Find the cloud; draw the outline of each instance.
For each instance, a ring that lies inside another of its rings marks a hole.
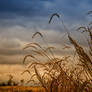
[[[0,59],[1,57],[0,62],[2,64],[7,64],[5,63],[10,64],[17,64],[15,63],[21,64],[24,56],[30,53],[32,51],[28,50],[30,51],[23,51],[22,48],[26,46],[26,44],[30,43],[31,41],[32,43],[32,38],[31,38],[34,33],[35,33],[35,29],[30,29],[30,30],[26,28],[17,26],[13,27],[3,28],[1,29],[2,31],[0,35]],[[59,42],[58,39],[55,40],[56,37],[58,37],[59,32],[56,32],[52,30],[49,30],[49,31],[38,28],[38,32],[39,30],[42,34],[43,33],[44,36],[48,42],[46,43],[52,43],[52,44],[54,43],[58,45]],[[42,45],[46,45],[45,44],[41,38],[40,37],[36,37],[38,38],[33,39]],[[51,35],[52,33],[53,35],[53,36]]]
[[[72,51],[72,49],[66,50],[61,49],[64,48],[64,45],[68,45],[71,46],[67,37],[67,34],[65,32],[61,31],[56,31],[55,29],[53,30],[49,28],[39,28],[38,26],[36,31],[35,28],[30,29],[26,27],[26,28],[20,26],[16,26],[14,27],[9,27],[3,28],[0,30],[5,30],[1,32],[0,37],[0,63],[3,64],[22,64],[23,59],[25,55],[32,53],[31,48],[27,50],[24,50],[23,52],[23,47],[27,46],[25,45],[27,44],[34,41],[40,44],[44,47],[46,47],[48,43],[49,46],[54,46],[56,48],[55,51],[55,55],[58,56],[70,55]],[[86,43],[86,39],[83,38],[82,34],[75,32],[77,33],[73,32],[72,33],[72,37],[75,39],[77,39],[78,43],[82,45],[83,46],[87,47]],[[32,35],[37,31],[41,32],[44,36],[44,38],[46,42],[46,43],[38,36],[35,37],[37,38],[32,39]]]
[[[91,11],[92,2],[89,0],[76,0],[78,1],[70,0],[6,0],[8,1],[5,0],[1,1],[0,2],[0,27],[5,27],[9,26],[11,27],[16,25],[24,27],[34,27],[32,26],[36,27],[39,26],[39,27],[48,29],[51,28],[54,30],[55,29],[60,31],[59,27],[63,25],[61,24],[60,26],[59,24],[62,19],[63,19],[63,20],[69,27],[77,24],[82,24],[86,23],[87,24],[89,20],[90,22],[89,16],[86,15],[86,14],[90,9]],[[55,12],[59,13],[61,16],[61,20],[57,20],[57,22],[55,18],[54,17],[54,21],[53,25],[48,26],[48,21],[52,13],[56,13]],[[7,7],[4,7],[5,6]]]
[[[0,63],[4,64],[7,63],[17,63],[19,62],[19,58],[18,60],[15,60],[14,56],[16,57],[20,55],[20,57],[26,54],[28,52],[21,52],[21,50],[26,43],[32,42],[32,40],[31,38],[33,34],[34,33],[38,31],[42,32],[43,33],[47,35],[45,37],[49,44],[52,45],[56,46],[58,48],[62,47],[65,44],[63,43],[67,43],[68,39],[64,35],[66,32],[61,20],[63,19],[63,20],[69,31],[75,35],[76,35],[75,38],[79,40],[80,39],[81,39],[81,34],[79,38],[79,32],[78,35],[74,34],[74,33],[75,29],[73,27],[77,28],[80,24],[88,23],[89,19],[88,18],[85,14],[89,9],[91,9],[92,2],[89,0],[76,0],[78,1],[70,0],[6,0],[1,0],[0,3],[0,57],[2,58],[0,61]],[[58,19],[55,16],[50,25],[48,23],[50,17],[52,13],[56,13],[55,12],[59,13],[61,17],[62,18]],[[81,40],[80,42],[83,46],[87,47],[85,41]],[[41,41],[42,46],[43,45],[42,41],[38,36],[36,40],[39,42]],[[62,53],[58,51],[60,50],[56,50],[60,53],[56,55],[60,55]],[[65,53],[67,52],[66,50]]]
[[[28,17],[26,16],[32,17],[41,15],[39,16],[41,16],[45,15],[47,12],[46,7],[44,7],[45,3],[51,2],[52,1],[53,3],[53,0],[48,1],[50,0],[6,0],[8,1],[4,0],[2,1],[0,1],[0,17],[3,18],[15,18],[17,16],[24,16]]]
[[[61,15],[61,19],[63,19],[65,23],[69,25],[70,26],[69,24],[78,24],[78,23],[80,24],[85,23],[85,20],[88,24],[88,20],[89,20],[87,15],[86,14],[90,9],[91,11],[92,2],[89,0],[76,0],[78,1],[70,0],[6,0],[8,1],[5,0],[1,1],[0,2],[0,27],[2,26],[6,27],[4,26],[13,26],[18,25],[26,27],[27,25],[27,28],[29,24],[29,26],[33,26],[33,25],[30,25],[34,23],[34,25],[35,26],[39,26],[39,24],[41,28],[42,27],[45,25],[42,25],[48,23],[49,18],[51,14],[56,12],[60,14]],[[56,25],[58,21],[54,24]],[[47,28],[48,28],[48,26],[44,27]],[[5,6],[7,7],[4,7]]]
[[[12,17],[21,16],[31,17],[40,16],[44,16],[44,17],[48,16],[48,14],[56,12],[63,14],[62,13],[66,16],[71,16],[75,18],[75,17],[79,17],[82,14],[86,12],[90,9],[91,9],[92,2],[89,0],[76,0],[78,1],[70,0],[6,0],[8,1],[4,0],[2,1],[0,1],[0,16],[3,18],[9,18],[11,19]]]

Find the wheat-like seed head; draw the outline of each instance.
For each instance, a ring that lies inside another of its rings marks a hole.
[[[54,16],[58,16],[56,17],[60,18],[59,14],[55,13],[53,14],[52,14],[50,18],[49,23],[50,24]]]
[[[43,37],[42,33],[38,32],[37,32],[33,34],[32,38],[33,38],[37,35],[40,35],[43,39]]]

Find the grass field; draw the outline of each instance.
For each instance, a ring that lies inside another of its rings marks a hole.
[[[0,87],[0,92],[45,92],[45,90],[41,87],[30,87],[18,86],[4,86]]]

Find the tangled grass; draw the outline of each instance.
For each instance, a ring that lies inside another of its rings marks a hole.
[[[82,46],[80,46],[68,33],[68,37],[70,42],[74,47],[79,58],[79,66],[71,70],[64,68],[66,66],[62,66],[62,63],[68,61],[69,61],[70,56],[66,56],[62,58],[58,58],[54,56],[54,51],[52,50],[56,48],[52,47],[49,47],[49,46],[46,48],[42,47],[39,43],[36,42],[27,44],[23,49],[26,50],[24,49],[30,48],[32,51],[32,53],[24,57],[23,64],[25,64],[27,58],[29,57],[33,59],[33,61],[31,61],[29,67],[28,65],[28,70],[25,70],[22,74],[26,73],[25,72],[29,73],[31,77],[30,78],[27,83],[34,82],[35,84],[35,80],[34,77],[36,77],[37,78],[39,82],[45,90],[47,92],[92,92],[92,31],[91,33],[92,29],[91,23],[88,27],[79,27],[78,30],[83,30],[83,32],[88,32],[89,36],[89,39],[87,39],[89,47],[89,54],[86,53]],[[44,36],[39,32],[35,32],[37,33],[33,34],[32,38],[35,38],[37,35],[41,36],[44,42]],[[46,61],[47,62],[40,62],[40,60],[41,59],[37,58],[37,54],[38,55],[43,58],[47,58]],[[34,74],[32,74],[30,73],[30,69],[32,69],[34,70]],[[38,67],[42,68],[43,73],[42,74]],[[51,18],[49,23],[50,23],[54,15],[56,16],[56,14],[54,14]],[[70,48],[70,46],[66,46],[65,48]],[[85,79],[83,78],[84,76],[85,78]],[[58,14],[57,16],[59,17]],[[34,53],[36,54],[33,54]]]

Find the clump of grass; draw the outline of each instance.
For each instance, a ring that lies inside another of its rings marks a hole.
[[[89,74],[92,80],[92,60],[91,59],[92,57],[91,57],[92,56],[92,33],[91,30],[92,30],[91,27],[88,26],[87,28],[86,27],[79,27],[78,30],[83,30],[84,32],[88,32],[89,33],[89,39],[87,40],[88,41],[88,45],[89,45],[89,55],[84,51],[83,47],[81,47],[80,45],[78,45],[75,40],[73,40],[73,38],[70,35],[68,35],[69,40],[71,42],[71,44],[73,44],[74,47],[74,46],[79,57],[79,60],[81,62],[81,66],[83,66],[86,72]],[[90,55],[90,56],[89,56]]]
[[[30,57],[35,60],[35,62],[31,62],[29,66],[27,67],[31,69],[33,68],[34,69],[34,73],[35,74],[31,75],[31,80],[30,80],[26,83],[33,82],[33,77],[34,77],[36,76],[42,86],[45,88],[46,92],[57,92],[58,88],[58,86],[62,85],[61,84],[59,80],[61,79],[60,76],[63,77],[64,75],[62,74],[65,74],[66,78],[68,78],[68,76],[64,71],[61,66],[62,62],[67,60],[69,57],[70,56],[60,59],[61,58],[57,58],[54,56],[54,52],[51,50],[55,49],[54,47],[50,47],[44,48],[37,43],[32,43],[28,44],[28,45],[32,46],[30,45],[36,46],[36,49],[31,51],[34,51],[32,52],[37,54],[44,58],[45,57],[47,58],[47,62],[40,62],[40,60],[31,53],[30,55],[27,55],[24,57],[23,64],[27,58]],[[38,72],[40,72],[37,67],[38,67],[38,66],[42,68],[43,68],[43,72],[44,72],[42,75]],[[29,70],[24,71],[23,73],[27,72],[30,73]],[[48,53],[52,54],[49,56]],[[54,86],[55,84],[56,86],[56,87]],[[39,49],[40,47],[40,51]]]
[[[27,83],[34,82],[35,84],[35,80],[34,77],[36,77],[42,86],[45,90],[47,92],[86,92],[91,92],[92,90],[91,83],[92,85],[92,63],[90,55],[91,57],[92,55],[92,33],[90,28],[88,27],[81,27],[77,29],[79,30],[83,29],[83,32],[88,32],[89,34],[89,40],[88,40],[90,56],[86,53],[84,49],[79,45],[77,43],[70,35],[69,33],[68,36],[70,43],[74,46],[79,57],[80,64],[78,64],[82,66],[80,66],[73,69],[74,70],[66,69],[66,67],[61,63],[68,61],[69,61],[70,56],[66,56],[63,58],[58,58],[54,56],[54,50],[53,52],[54,47],[49,47],[49,46],[45,48],[40,45],[41,44],[36,42],[27,44],[28,45],[23,48],[25,49],[30,48],[32,51],[30,55],[27,55],[24,57],[23,64],[25,63],[27,58],[29,57],[33,59],[34,60],[33,62],[31,61],[28,67],[28,70],[25,70],[22,74],[26,72],[28,72],[30,75],[31,76]],[[44,42],[44,36],[39,32],[35,32],[37,33],[33,34],[32,38],[34,38],[37,36],[35,35],[40,35]],[[56,13],[52,15],[49,21],[49,24],[54,16],[60,17]],[[39,58],[37,57],[38,55],[44,59],[46,59],[45,62],[41,62]],[[34,73],[32,75],[29,70],[29,69],[34,70]],[[85,81],[82,77],[86,73],[86,77]],[[65,48],[70,48],[70,46],[65,46]],[[39,66],[43,72],[43,73],[39,70]],[[83,69],[79,69],[79,67],[81,68]],[[88,75],[90,76],[88,79]],[[33,54],[34,53],[36,54]]]

